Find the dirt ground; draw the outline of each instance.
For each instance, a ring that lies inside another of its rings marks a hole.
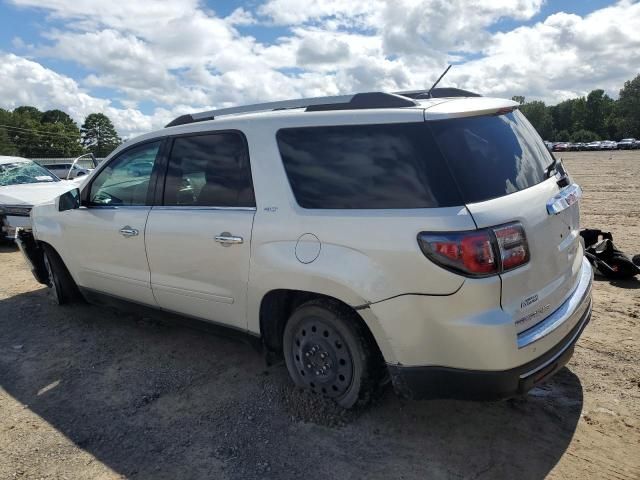
[[[261,355],[248,345],[187,327],[88,305],[56,307],[49,302],[44,289],[34,281],[15,248],[0,248],[0,479],[111,479],[116,478],[161,479],[357,478],[380,479],[516,478],[521,479],[561,478],[640,479],[640,281],[612,284],[602,279],[595,282],[593,319],[579,342],[572,362],[547,384],[532,391],[526,399],[492,403],[449,401],[405,401],[388,391],[370,408],[348,413],[290,386],[284,364],[266,367]],[[569,170],[584,189],[583,225],[612,231],[617,244],[628,253],[640,253],[640,153],[636,152],[563,153]]]

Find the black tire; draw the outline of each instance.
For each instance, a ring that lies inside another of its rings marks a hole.
[[[283,351],[289,374],[297,385],[333,399],[338,405],[347,408],[368,403],[378,385],[380,367],[379,354],[357,314],[346,306],[334,301],[320,299],[307,302],[298,307],[290,317],[285,327],[283,341]]]
[[[43,245],[44,252],[43,257],[44,266],[47,273],[47,284],[49,288],[49,293],[52,299],[56,304],[61,305],[68,304],[78,300],[80,296],[78,288],[63,262],[55,250],[51,247],[47,245]]]

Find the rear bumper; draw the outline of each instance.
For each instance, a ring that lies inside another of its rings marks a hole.
[[[575,344],[591,318],[591,298],[589,294],[585,299],[588,304],[576,326],[553,348],[534,360],[518,367],[502,371],[486,371],[470,370],[441,367],[405,367],[393,365],[388,366],[395,390],[403,396],[416,399],[439,398],[452,398],[476,400],[495,400],[507,398],[526,393],[536,385],[548,379],[560,370],[570,359],[573,354]]]
[[[488,400],[506,398],[525,393],[539,383],[549,378],[564,366],[573,354],[574,346],[591,317],[592,303],[591,292],[593,276],[592,268],[587,261],[583,259],[579,279],[574,291],[564,303],[544,320],[533,327],[516,335],[515,346],[512,340],[506,343],[495,342],[491,350],[484,350],[483,357],[476,357],[476,363],[467,364],[473,368],[446,366],[439,364],[427,364],[420,366],[387,365],[395,388],[402,395],[412,398],[459,398]],[[528,355],[525,360],[502,368],[483,368],[479,358],[489,359],[497,357],[512,350],[515,355],[507,355],[511,358]],[[457,351],[460,356],[464,355],[465,345],[461,345]],[[501,330],[499,326],[493,333],[497,335]]]

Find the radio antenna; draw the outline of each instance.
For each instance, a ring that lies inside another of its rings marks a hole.
[[[427,93],[428,98],[431,98],[431,94],[432,90],[436,87],[444,76],[445,76],[452,66],[450,63],[449,65],[436,81],[432,86]]]

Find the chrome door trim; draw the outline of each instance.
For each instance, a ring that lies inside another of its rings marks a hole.
[[[250,211],[255,212],[257,207],[229,207],[201,206],[153,206],[152,209],[161,211],[168,210],[190,210],[205,211],[209,210],[218,211]]]
[[[108,205],[90,205],[88,206],[81,206],[80,209],[87,210],[91,210],[95,209],[102,210],[108,210],[129,209],[133,210],[150,209],[152,206],[144,205],[112,205],[114,206]]]

